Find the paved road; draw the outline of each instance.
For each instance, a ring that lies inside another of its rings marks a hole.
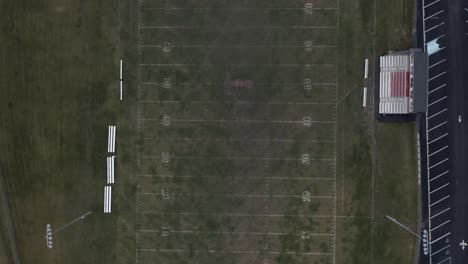
[[[468,126],[468,106],[465,102],[468,97],[468,92],[465,88],[468,83],[468,64],[466,48],[468,48],[468,0],[422,0],[422,17],[425,43],[436,41],[441,49],[429,54],[429,88],[426,136],[427,142],[427,173],[422,179],[423,207],[423,216],[425,216],[424,228],[430,233],[429,255],[422,254],[420,263],[439,264],[458,263],[463,264],[468,263],[468,247],[464,250],[458,245],[464,240],[468,243]]]
[[[459,244],[462,240],[468,241],[468,162],[467,158],[468,144],[468,103],[468,91],[465,91],[468,83],[467,51],[467,47],[466,22],[467,19],[464,0],[451,0],[448,6],[448,33],[450,37],[450,41],[448,46],[449,60],[449,80],[448,84],[450,88],[448,91],[449,109],[449,129],[450,163],[452,179],[451,192],[453,196],[452,205],[452,238],[454,247],[451,251],[452,259],[452,263],[468,263],[468,249],[462,250]],[[458,119],[460,114],[462,118],[461,124]]]

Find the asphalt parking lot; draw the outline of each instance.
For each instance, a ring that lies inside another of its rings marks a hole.
[[[427,175],[425,185],[428,189],[423,191],[427,196],[423,201],[424,210],[428,212],[426,225],[429,236],[429,251],[421,256],[421,263],[467,263],[465,250],[461,247],[468,231],[465,226],[468,215],[464,213],[467,203],[465,192],[468,182],[464,180],[466,173],[466,146],[464,138],[466,134],[465,122],[463,118],[468,115],[467,107],[463,103],[465,98],[463,89],[466,78],[463,73],[466,66],[466,59],[463,49],[468,31],[468,6],[461,1],[451,1],[448,5],[448,0],[424,0],[422,13],[425,49],[429,57],[428,82],[428,104],[426,120],[427,156]]]

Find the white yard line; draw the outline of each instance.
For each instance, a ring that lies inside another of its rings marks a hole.
[[[302,161],[302,159],[300,158],[285,158],[263,157],[239,157],[221,156],[207,157],[199,156],[170,156],[170,159],[184,159],[207,160],[253,160],[276,161]],[[309,158],[310,161],[322,161],[327,162],[337,160],[334,158]],[[140,154],[140,159],[161,159],[161,156],[153,155],[149,155],[141,156]],[[304,164],[305,168],[309,165]]]
[[[333,256],[333,254],[331,253],[309,252],[303,252],[299,253],[295,252],[290,252],[268,251],[232,251],[212,250],[208,250],[204,251],[200,250],[172,249],[163,249],[147,248],[144,248],[136,250],[140,251],[164,252],[168,253],[173,252],[177,253],[184,252],[203,252],[218,253],[239,254],[268,254],[277,255],[281,254],[290,255],[307,255],[328,256]]]
[[[300,195],[285,195],[263,194],[205,194],[207,195],[199,194],[187,193],[185,194],[170,194],[174,197],[187,197],[187,196],[192,198],[203,197],[237,197],[258,198],[301,198],[304,196]],[[145,196],[161,196],[163,195],[159,192],[139,192],[138,195]],[[309,196],[311,199],[334,199],[334,196],[311,196],[313,195]]]
[[[277,101],[267,102],[245,101],[214,101],[210,100],[204,101],[192,101],[168,100],[140,100],[139,103],[146,104],[176,104],[180,103],[189,104],[218,104],[222,105],[222,104],[245,105],[336,105],[336,102],[321,102],[289,101],[283,101],[285,102]]]
[[[303,49],[306,47],[303,45],[233,45],[231,46],[227,45],[222,47],[222,49],[253,49],[257,48],[261,49],[268,48],[298,48]],[[206,49],[220,48],[219,46],[207,45],[187,45],[183,44],[185,45],[171,45],[171,48],[208,48]],[[335,45],[314,45],[310,46],[307,46],[307,48],[337,48],[337,46]],[[154,45],[147,44],[139,46],[142,48],[163,48],[167,46],[163,45]]]
[[[292,139],[270,138],[247,138],[243,139],[237,138],[230,138],[226,139],[220,138],[174,138],[154,137],[147,137],[143,139],[146,141],[186,141],[190,142],[197,141],[206,141],[208,142],[213,141],[236,142],[285,142],[292,143],[296,142],[313,143],[335,143],[335,140],[309,140],[303,139],[305,140],[297,139],[299,140]]]
[[[266,25],[262,26],[237,26],[227,27],[227,29],[240,29],[244,30],[255,29],[263,29],[267,30],[278,29],[335,29],[336,31],[336,26],[271,26]],[[179,29],[199,29],[199,27],[195,26],[171,26],[167,25],[157,26],[145,25],[147,26],[141,26],[140,29],[170,29],[174,30]],[[211,28],[216,30],[216,27]]]
[[[241,176],[237,177],[229,177],[230,180],[235,180],[236,178],[243,179],[258,179],[279,180],[302,180],[321,181],[332,181],[336,180],[333,178],[324,178],[302,177],[273,177],[275,176],[270,177],[254,176],[248,177]],[[207,175],[201,176],[193,176],[189,175],[181,176],[180,175],[176,176],[168,175],[146,174],[143,174],[139,176],[141,177],[153,178],[212,178],[223,179],[222,176],[205,176]],[[227,180],[229,179],[224,179]]]
[[[336,67],[336,65],[332,64],[223,64],[225,65],[233,67],[288,67],[298,67],[302,68],[307,67]],[[206,63],[198,64],[194,64],[172,63],[168,64],[158,63],[160,64],[154,63],[145,63],[143,64],[139,64],[140,67],[197,67],[197,68],[205,66],[216,66],[220,64]]]
[[[215,119],[210,120],[204,119],[171,119],[171,122],[184,122],[205,123],[279,123],[294,124],[301,123],[305,122],[301,120],[245,120],[247,119],[241,120],[237,120]],[[334,121],[325,121],[311,120],[306,122],[310,123],[329,124],[333,124],[336,122]],[[140,121],[161,121],[161,119],[159,118],[140,118]]]
[[[227,231],[221,232],[209,232],[205,231],[205,232],[197,230],[171,230],[168,232],[173,233],[187,233],[192,234],[190,233],[201,234],[218,234],[225,235],[223,234],[232,235],[265,235],[274,236],[291,235],[291,233],[287,232],[231,232]],[[161,233],[162,231],[158,229],[140,229],[142,230],[137,230],[137,232],[144,233]],[[308,233],[308,235],[313,236],[333,236],[333,234],[331,233]],[[301,233],[297,233],[296,235],[301,236]]]

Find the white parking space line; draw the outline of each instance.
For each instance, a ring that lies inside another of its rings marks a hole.
[[[447,146],[449,145],[445,146],[441,148],[434,152],[433,152],[427,156],[429,157],[437,153],[438,153],[443,150],[449,147]]]
[[[428,107],[429,107],[447,98],[447,96],[445,96],[429,104]]]
[[[448,173],[450,171],[448,170],[444,172],[429,180],[430,182]]]
[[[445,196],[445,197],[440,199],[434,203],[430,204],[430,206],[433,206],[449,198],[451,196],[449,195]],[[434,240],[433,242],[435,242]]]
[[[445,37],[445,34],[443,34],[427,42],[426,44],[435,40]],[[443,49],[442,47],[441,51]]]
[[[427,132],[429,132],[447,123],[447,121],[445,121],[429,129]]]
[[[447,109],[447,108],[444,109],[433,115],[427,118],[430,119],[431,119],[431,118],[436,116],[448,110]]]
[[[451,264],[451,257],[452,256],[448,257],[445,259],[437,263],[438,264],[445,264],[443,263],[448,264],[446,263],[450,264]]]
[[[442,136],[440,136],[437,138],[429,142],[428,144],[430,144],[448,135],[448,133],[443,134]]]
[[[429,169],[431,169],[449,160],[448,159],[448,158],[445,159],[429,167]]]
[[[437,0],[423,7],[426,8],[436,3],[440,2],[440,0]]]
[[[444,22],[441,22],[441,23],[435,26],[431,27],[431,28],[426,30],[425,33],[426,33],[444,24]]]
[[[431,256],[435,255],[445,250],[452,245],[449,244],[448,245],[444,247],[439,250],[438,250],[435,252],[431,254]],[[438,263],[441,263],[445,261],[445,260],[441,262]]]
[[[447,208],[434,215],[430,217],[430,219],[434,218],[448,211],[449,209],[450,211],[450,207],[448,208]]]
[[[430,66],[429,65],[429,69],[447,60],[445,59],[443,59],[435,63]]]
[[[443,223],[435,227],[430,230],[431,232],[441,227],[442,226],[451,222],[451,220],[448,220]]]
[[[445,11],[443,10],[439,11],[438,12],[433,14],[428,17],[427,16],[424,20],[430,19],[431,18]]]
[[[447,47],[442,47],[440,48],[435,52],[429,55],[429,58],[432,54],[433,55],[445,49]]]
[[[436,91],[446,86],[448,84],[444,84],[434,89],[429,91],[428,94],[432,94],[431,93]]]
[[[429,79],[428,82],[429,82],[447,73],[445,71]]]
[[[448,183],[444,184],[444,185],[439,187],[436,189],[431,191],[430,194],[431,194],[440,190],[443,188],[444,188],[450,184]]]

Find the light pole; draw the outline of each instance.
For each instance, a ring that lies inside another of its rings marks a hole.
[[[53,235],[75,223],[86,218],[86,217],[92,213],[92,211],[90,211],[76,218],[70,222],[61,227],[54,231],[52,231],[52,229],[51,224],[47,224],[46,227],[46,234],[45,236],[48,248],[53,248]]]

